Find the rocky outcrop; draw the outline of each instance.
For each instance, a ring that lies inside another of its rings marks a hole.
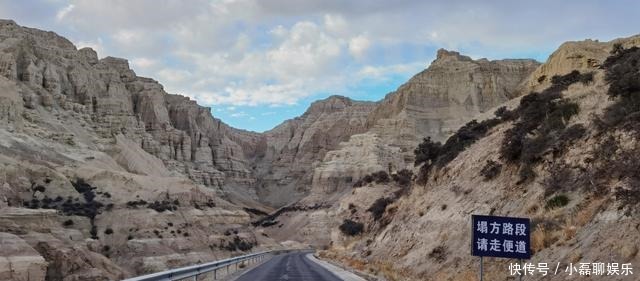
[[[248,226],[252,216],[243,207],[263,209],[251,188],[256,180],[249,163],[266,150],[266,138],[260,134],[234,129],[212,117],[209,108],[201,107],[188,98],[166,93],[157,81],[137,76],[124,59],[109,57],[99,59],[95,51],[87,48],[78,50],[67,40],[53,33],[22,27],[6,20],[0,22],[0,233],[19,250],[8,246],[0,251],[0,280],[119,280],[128,276],[228,257],[240,250],[229,245],[241,240],[252,248],[277,247],[277,243],[268,237],[258,236]],[[235,203],[230,193],[244,188],[243,200]]]
[[[523,85],[526,86],[525,91],[541,90],[549,86],[553,76],[566,74],[574,70],[585,71],[593,71],[597,70],[609,55],[614,44],[620,44],[621,47],[626,48],[640,45],[640,36],[634,36],[628,38],[618,39],[607,42],[601,42],[597,40],[572,41],[563,43],[559,48],[550,55],[547,61],[533,72]]]
[[[575,103],[580,109],[572,118],[565,120],[567,128],[574,125],[585,130],[559,153],[557,143],[539,148],[544,152],[534,167],[535,180],[522,181],[518,172],[520,163],[513,163],[501,158],[501,146],[516,122],[503,122],[489,130],[487,134],[466,148],[444,167],[432,169],[424,183],[414,183],[404,196],[394,197],[389,194],[378,194],[378,198],[394,198],[380,209],[382,213],[378,219],[372,218],[369,209],[374,199],[370,195],[380,188],[387,190],[394,188],[393,184],[374,184],[356,189],[342,197],[333,214],[331,249],[323,254],[327,257],[349,264],[360,265],[361,270],[375,273],[388,280],[472,280],[477,277],[477,258],[469,255],[471,232],[467,231],[471,214],[483,214],[532,218],[531,246],[533,255],[529,262],[534,264],[554,260],[561,262],[561,268],[567,265],[596,260],[619,260],[632,264],[639,263],[638,247],[632,241],[640,240],[637,196],[627,201],[629,192],[638,193],[633,186],[633,173],[624,172],[611,176],[617,169],[613,163],[625,159],[621,166],[629,167],[638,162],[637,156],[623,157],[638,149],[637,134],[630,129],[601,127],[597,123],[612,102],[608,95],[609,81],[605,80],[604,69],[586,63],[588,59],[601,63],[610,55],[614,43],[620,43],[626,48],[640,45],[637,36],[603,43],[588,41],[563,44],[531,77],[536,80],[539,74],[552,76],[572,72],[574,67],[583,73],[593,72],[592,81],[572,84],[560,93],[568,102]],[[505,262],[492,262],[485,265],[485,278],[499,280],[511,279]],[[356,236],[347,236],[336,227],[345,219],[352,219],[364,224],[364,232]],[[567,280],[570,276],[561,274],[544,276],[533,274],[531,280]],[[490,177],[483,171],[489,160],[501,167]],[[524,84],[539,89],[539,84],[528,79]],[[631,276],[613,276],[611,280],[626,280]],[[582,63],[575,59],[575,54],[583,54],[585,59]],[[601,168],[599,175],[594,175],[594,168],[604,164]],[[565,198],[564,204],[552,204],[559,198]],[[518,104],[519,100],[513,100],[506,105]],[[629,72],[637,72],[634,67]]]
[[[354,136],[337,151],[328,154],[314,172],[313,185],[314,190],[343,190],[363,175],[382,170],[390,173],[413,166],[413,150],[423,138],[430,137],[437,141],[443,141],[456,130],[475,116],[519,95],[522,82],[540,65],[532,60],[506,60],[490,61],[486,59],[473,60],[456,52],[439,49],[436,58],[427,69],[416,75],[392,93],[386,96],[367,117],[366,124],[367,134]],[[368,143],[365,148],[363,142]]]
[[[384,99],[368,118],[367,125],[371,130],[392,143],[401,145],[408,149],[415,147],[415,142],[426,136],[438,141],[444,140],[462,125],[478,114],[519,95],[519,84],[540,65],[534,60],[504,60],[490,61],[486,59],[473,60],[456,52],[439,49],[436,58],[427,69],[416,75]]]
[[[46,273],[48,264],[42,256],[22,239],[19,237],[10,233],[0,232],[0,280],[30,281],[35,280],[44,280]]]
[[[368,115],[374,107],[376,103],[355,101],[345,97],[333,96],[323,100],[314,102],[302,116],[287,121],[266,133],[267,149],[257,168],[259,181],[257,188],[259,194],[263,200],[275,205],[282,205],[296,200],[309,193],[313,175],[313,170],[322,160],[327,152],[337,148],[339,143],[349,139],[351,135],[365,132],[365,121]]]

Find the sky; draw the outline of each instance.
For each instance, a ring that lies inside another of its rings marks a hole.
[[[287,119],[302,115],[311,102],[333,95],[341,95],[360,100],[379,100],[429,65],[439,48],[458,51],[473,58],[530,58],[543,61],[564,41],[595,39],[605,41],[640,33],[640,1],[558,1],[554,0],[532,1],[496,0],[492,1],[456,0],[431,1],[417,0],[308,0],[106,0],[0,0],[0,18],[12,19],[21,25],[53,31],[71,40],[78,47],[92,47],[100,57],[112,56],[128,58],[131,68],[140,76],[152,77],[163,84],[167,92],[191,97],[201,105],[211,107],[214,116],[235,127],[260,132],[270,129]]]

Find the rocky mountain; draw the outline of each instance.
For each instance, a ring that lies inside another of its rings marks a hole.
[[[481,122],[467,124],[441,145],[433,143],[420,147],[429,158],[417,172],[419,176],[407,187],[392,180],[370,182],[341,197],[339,205],[326,214],[331,246],[323,255],[385,280],[476,280],[478,259],[469,255],[470,233],[468,229],[471,214],[488,214],[532,218],[532,263],[559,263],[561,271],[572,264],[600,262],[612,262],[637,264],[640,260],[636,243],[639,237],[637,168],[638,164],[638,130],[636,117],[640,109],[637,102],[639,74],[637,60],[640,55],[640,35],[608,42],[586,41],[565,43],[526,79],[521,97],[506,102],[495,117],[492,113],[476,116]],[[485,278],[489,280],[509,280],[508,259],[485,259]],[[525,277],[531,280],[569,280],[575,277],[564,274],[545,276],[538,274]],[[633,280],[632,276],[607,276],[611,280]]]
[[[428,68],[413,77],[394,92],[387,95],[366,118],[366,133],[352,137],[349,141],[341,144],[339,148],[327,154],[314,173],[313,186],[316,191],[330,193],[350,187],[356,179],[368,174],[382,170],[390,172],[398,171],[413,165],[413,150],[423,138],[428,137],[438,141],[444,140],[462,125],[470,120],[475,116],[517,96],[524,80],[538,67],[539,63],[533,60],[502,60],[490,61],[486,59],[473,60],[456,52],[439,49],[436,58]]]
[[[260,199],[269,204],[279,206],[294,202],[308,194],[312,180],[313,171],[328,152],[337,148],[340,143],[349,140],[349,137],[366,131],[365,123],[369,114],[374,108],[376,103],[370,102],[354,101],[348,98],[340,96],[332,96],[326,99],[314,102],[302,116],[286,121],[273,129],[264,133],[267,145],[267,150],[256,169],[258,181],[257,190]]]
[[[635,241],[638,223],[634,216],[635,178],[623,173],[603,177],[609,181],[581,181],[613,164],[618,171],[633,171],[635,155],[634,102],[625,91],[637,89],[633,79],[635,54],[632,47],[640,45],[639,36],[608,42],[588,41],[564,43],[543,65],[531,60],[475,60],[453,51],[439,50],[436,59],[426,68],[379,102],[363,102],[336,95],[313,103],[302,116],[289,120],[263,134],[231,128],[188,97],[166,93],[158,81],[136,75],[125,59],[107,57],[100,59],[91,48],[77,49],[71,42],[54,33],[23,27],[10,20],[0,20],[0,280],[109,280],[291,244],[289,239],[329,249],[323,255],[388,280],[463,280],[470,277],[472,260],[467,256],[468,234],[456,230],[466,226],[469,213],[531,216],[536,223],[536,260],[559,258],[572,260],[604,258],[605,252],[628,261],[637,261],[637,247],[614,245],[613,240]],[[596,237],[613,237],[596,247]],[[616,149],[603,149],[611,136]],[[496,261],[489,268],[505,265]]]
[[[78,50],[71,42],[53,33],[19,26],[12,21],[2,20],[0,26],[0,183],[0,280],[111,280],[188,264],[218,259],[260,247],[277,247],[278,243],[248,228],[252,216],[266,208],[257,203],[255,192],[249,187],[256,182],[250,163],[266,149],[265,138],[259,134],[234,129],[211,116],[210,111],[185,97],[167,94],[159,83],[151,79],[137,76],[124,59],[108,57],[99,60],[95,51],[87,48]]]

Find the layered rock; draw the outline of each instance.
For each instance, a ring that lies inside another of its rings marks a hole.
[[[0,21],[0,234],[20,249],[0,252],[1,263],[15,270],[0,272],[1,280],[70,280],[117,280],[129,276],[228,257],[240,250],[233,244],[240,240],[253,247],[277,246],[276,241],[255,233],[248,226],[252,216],[243,207],[262,208],[251,189],[255,179],[248,163],[266,150],[266,139],[258,134],[234,129],[211,116],[210,110],[185,97],[167,94],[159,83],[151,79],[137,76],[124,59],[109,57],[99,59],[95,51],[87,48],[78,50],[67,40],[53,33],[18,26],[13,21]],[[244,189],[242,200],[236,205],[230,193]]]
[[[314,169],[324,157],[327,152],[337,148],[339,143],[349,139],[351,135],[365,132],[365,122],[368,115],[374,107],[376,103],[368,102],[354,101],[348,98],[339,96],[333,96],[323,100],[314,102],[302,116],[287,121],[266,133],[267,149],[258,167],[260,181],[257,188],[262,200],[275,205],[282,205],[299,199],[309,192]]]
[[[549,86],[553,76],[566,74],[574,70],[583,71],[596,71],[604,61],[610,55],[613,45],[618,44],[623,48],[627,48],[640,45],[640,36],[636,36],[614,40],[607,42],[601,42],[597,40],[571,41],[563,43],[559,48],[550,55],[547,61],[533,72],[524,84],[526,91],[538,91]]]
[[[382,100],[368,116],[366,122],[367,134],[353,138],[341,146],[340,151],[327,155],[322,163],[315,171],[313,182],[314,190],[332,190],[348,188],[356,177],[381,170],[390,173],[413,166],[413,150],[423,138],[430,137],[437,141],[443,141],[461,126],[478,115],[520,94],[521,84],[540,64],[532,60],[504,60],[490,61],[486,59],[473,60],[456,52],[439,49],[436,58],[427,69],[416,75]],[[362,144],[365,138],[373,138],[365,142],[380,144],[367,146],[366,150]]]

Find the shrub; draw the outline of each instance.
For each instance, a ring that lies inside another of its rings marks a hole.
[[[606,59],[602,66],[605,70],[605,79],[609,84],[608,94],[611,99],[617,99],[617,101],[606,109],[602,117],[597,119],[597,123],[601,130],[607,130],[613,128],[621,128],[633,132],[637,135],[640,134],[640,66],[640,48],[634,47],[627,49],[622,49],[622,47],[617,47],[612,51],[613,55]]]
[[[435,161],[439,155],[442,144],[439,142],[433,142],[430,137],[428,137],[423,139],[423,140],[414,151],[415,159],[414,165],[417,166],[424,163],[429,164]]]
[[[257,245],[256,243],[252,242],[248,242],[241,239],[237,236],[235,236],[230,242],[221,244],[220,248],[229,251],[238,251],[236,250],[244,251],[248,251],[250,250]]]
[[[544,153],[555,144],[561,144],[553,150],[556,156],[562,153],[567,145],[584,134],[584,127],[576,126],[565,130],[566,124],[572,116],[578,113],[579,105],[561,97],[561,92],[576,82],[589,83],[593,78],[593,73],[581,73],[576,70],[566,75],[551,77],[552,85],[540,93],[530,93],[522,98],[519,105],[514,111],[516,122],[513,127],[506,131],[500,150],[501,158],[510,163],[520,164],[520,182],[532,179],[536,176],[532,167],[541,160]]]
[[[111,228],[107,228],[104,232],[104,234],[109,235],[113,234],[113,230]]]
[[[90,232],[91,238],[96,240],[99,239],[97,235],[98,231],[97,226],[93,225],[92,226]]]
[[[440,168],[445,166],[453,160],[470,145],[474,143],[479,139],[485,136],[489,130],[499,124],[501,120],[494,118],[480,122],[473,120],[464,125],[455,133],[442,145],[438,142],[434,142],[429,138],[425,138],[421,144],[414,151],[416,159],[414,165],[424,164],[420,169],[417,179],[419,183],[425,183],[428,177],[429,172],[433,166]]]
[[[138,207],[139,206],[144,206],[148,204],[145,200],[138,200],[136,201],[128,201],[126,204],[128,208],[134,208],[134,209]]]
[[[455,134],[448,138],[444,145],[442,146],[436,163],[438,167],[443,167],[456,158],[458,154],[465,150],[468,146],[474,143],[479,139],[485,136],[488,131],[500,123],[500,120],[496,119],[488,119],[478,123],[476,120],[472,120],[460,128]]]
[[[68,220],[67,220],[62,224],[66,227],[72,226],[74,225],[74,221],[70,219]]]
[[[543,76],[538,77],[537,81],[539,82],[537,83],[541,83],[546,80],[547,76],[546,78],[546,75],[541,75]]]
[[[40,185],[37,185],[33,187],[33,194],[35,194],[37,192],[43,193],[47,190],[46,189],[44,186]]]
[[[514,112],[507,109],[506,106],[501,106],[503,107],[499,107],[494,113],[494,115],[498,118],[503,121],[507,121],[512,120],[517,117],[515,113]]]
[[[640,188],[637,184],[629,188],[617,187],[615,194],[616,201],[620,202],[620,209],[628,208],[625,214],[630,217],[632,209],[636,208],[637,210],[637,206],[640,201]]]
[[[362,233],[362,232],[364,228],[364,224],[349,219],[345,219],[341,225],[339,227],[340,231],[344,234],[348,236],[354,236],[359,234]]]
[[[165,200],[161,201],[155,201],[147,206],[149,208],[154,210],[158,212],[171,211],[175,211],[178,209],[176,205],[175,206],[172,202]]]
[[[557,157],[565,152],[566,152],[567,148],[571,145],[577,140],[581,138],[585,135],[587,131],[583,124],[575,124],[563,130],[553,147],[553,153],[554,157]]]
[[[501,172],[502,166],[501,164],[492,160],[487,160],[485,166],[481,169],[480,174],[485,178],[483,179],[487,181],[493,179]]]
[[[430,258],[434,259],[436,262],[441,263],[445,261],[447,257],[447,250],[446,246],[441,245],[436,247],[428,254],[429,258]]]
[[[413,176],[413,172],[412,171],[407,169],[403,169],[392,175],[392,178],[394,182],[401,186],[408,186],[411,182]]]
[[[385,171],[379,171],[364,176],[359,180],[353,184],[353,187],[358,188],[356,187],[361,187],[373,182],[380,184],[388,183],[390,180],[389,174]]]
[[[373,219],[376,221],[380,219],[384,213],[386,209],[386,207],[394,201],[390,198],[378,198],[367,210],[368,212],[372,213]]]
[[[568,197],[566,195],[562,194],[563,195],[557,195],[553,197],[546,202],[545,208],[549,210],[566,206],[569,202],[570,201]]]
[[[383,183],[388,183],[390,179],[388,173],[385,171],[379,171],[377,172],[372,174],[373,177],[375,182],[380,184]]]

